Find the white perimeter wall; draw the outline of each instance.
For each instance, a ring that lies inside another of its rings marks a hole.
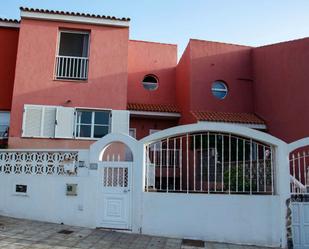
[[[50,176],[28,175],[0,175],[0,215],[10,216],[18,218],[24,218],[50,222],[89,227],[96,227],[96,221],[95,212],[96,206],[96,191],[98,188],[96,184],[96,180],[89,176],[80,177],[70,176]],[[76,196],[66,196],[66,183],[77,183],[78,185],[77,189],[78,195]],[[14,192],[16,184],[24,184],[28,186],[27,195],[18,195]]]
[[[249,244],[273,246],[280,246],[281,229],[280,218],[280,201],[279,196],[220,195],[167,193],[150,193],[143,193],[142,233],[146,234],[188,238],[192,238],[213,241],[237,243],[238,244]]]

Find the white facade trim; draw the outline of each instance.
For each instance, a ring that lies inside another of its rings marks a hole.
[[[267,128],[267,126],[262,124],[255,124],[239,123],[223,122],[219,122],[203,121],[198,121],[198,123],[207,123],[205,124],[213,123],[218,124],[223,123],[227,123],[229,124],[242,126],[253,129],[264,130],[268,129]]]
[[[158,116],[165,117],[173,117],[177,118],[181,117],[181,114],[180,113],[164,112],[156,112],[140,111],[130,111],[130,115],[137,116],[145,116],[149,117],[153,116],[158,117]]]
[[[99,25],[108,26],[129,27],[129,25],[130,21],[122,20],[113,20],[95,17],[79,16],[56,14],[47,13],[33,12],[25,11],[21,10],[21,18],[38,19],[42,20],[57,21],[65,22],[78,23],[92,24]]]
[[[298,148],[304,147],[305,146],[309,146],[309,137],[307,137],[302,139],[301,139],[293,142],[289,144],[288,143],[288,148],[289,152],[291,152]]]
[[[20,26],[20,24],[19,23],[11,22],[0,21],[0,27],[11,28],[19,28]]]
[[[287,145],[284,141],[280,139],[263,132],[237,125],[230,124],[224,123],[217,123],[211,122],[207,123],[201,122],[202,123],[193,124],[178,126],[167,129],[161,131],[148,136],[139,141],[146,144],[156,140],[160,140],[171,136],[175,136],[186,133],[202,131],[206,131],[223,132],[235,134],[250,138],[273,145],[277,146],[282,145]]]

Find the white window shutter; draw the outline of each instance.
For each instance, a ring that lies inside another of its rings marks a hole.
[[[74,126],[74,113],[75,109],[74,108],[62,107],[58,107],[57,106],[56,117],[55,138],[73,138]]]
[[[121,110],[112,110],[112,117],[111,128],[111,132],[116,133],[120,133],[129,134],[129,111]]]
[[[40,137],[41,135],[42,124],[43,108],[42,106],[26,106],[24,107],[23,124],[23,129],[22,136],[25,137]]]
[[[44,106],[43,109],[43,116],[42,121],[43,119],[42,130],[42,136],[51,138],[55,137],[55,130],[56,116],[56,112],[57,108],[55,107]]]

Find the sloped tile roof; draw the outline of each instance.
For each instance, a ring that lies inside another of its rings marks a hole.
[[[3,22],[16,23],[17,25],[20,21],[16,19],[12,19],[2,18],[0,16],[0,21]]]
[[[124,18],[118,18],[114,16],[97,15],[93,14],[84,13],[74,12],[65,11],[51,10],[34,8],[22,7],[20,7],[21,12],[22,11],[33,12],[51,14],[56,14],[65,15],[78,16],[89,17],[105,19],[121,21],[130,21],[130,18],[122,17]]]
[[[222,112],[202,111],[191,111],[192,115],[199,121],[223,122],[234,123],[254,124],[265,125],[265,122],[260,118],[254,114],[252,113],[238,113]]]
[[[127,104],[127,108],[128,110],[137,111],[156,112],[163,112],[178,113],[180,112],[177,106],[176,105],[168,104],[147,104],[133,103],[129,103]]]

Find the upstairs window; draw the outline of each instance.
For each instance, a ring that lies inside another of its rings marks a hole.
[[[228,92],[228,88],[225,82],[221,81],[217,81],[213,82],[211,90],[212,90],[212,92],[213,96],[217,98],[218,99],[223,99],[227,96]]]
[[[77,138],[100,138],[104,136],[110,132],[110,111],[102,111],[82,110],[77,110],[76,117],[76,128],[75,133]]]
[[[143,80],[142,83],[143,87],[147,90],[152,91],[157,89],[158,87],[158,78],[156,76],[152,75],[146,75]]]
[[[8,131],[10,120],[10,112],[0,112],[0,139],[7,138],[8,136]]]
[[[55,77],[56,79],[73,80],[87,80],[88,76],[88,64],[89,42],[89,32],[64,31],[60,31],[59,35],[58,54],[56,58],[56,68]]]

